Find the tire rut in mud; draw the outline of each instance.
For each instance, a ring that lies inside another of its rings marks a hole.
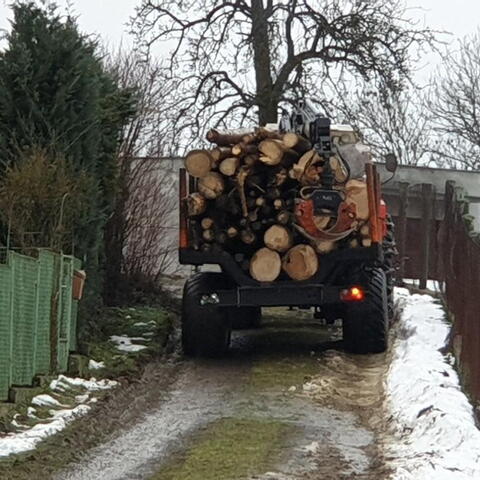
[[[275,309],[268,313],[263,329],[235,333],[231,353],[224,359],[211,360],[179,361],[168,367],[170,371],[156,374],[153,370],[165,368],[158,365],[136,385],[128,387],[126,392],[119,391],[92,417],[78,423],[90,423],[89,427],[79,427],[87,437],[101,431],[101,444],[71,457],[71,465],[54,478],[61,480],[119,479],[194,480],[208,477],[208,469],[215,468],[217,479],[247,478],[267,480],[316,479],[385,479],[387,475],[377,433],[381,431],[383,419],[383,377],[388,365],[388,355],[354,356],[342,353],[339,329],[321,326],[300,311],[286,312]],[[74,439],[76,449],[88,448],[91,444],[77,435]]]

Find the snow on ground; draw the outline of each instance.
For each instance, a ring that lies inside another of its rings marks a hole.
[[[96,370],[100,369],[105,368],[105,363],[102,361],[98,362],[90,358],[88,368],[91,370]]]
[[[58,411],[54,411],[54,417],[47,423],[39,423],[27,430],[10,434],[4,438],[0,438],[0,457],[4,457],[13,454],[21,453],[35,448],[39,442],[47,437],[57,433],[66,427],[66,425],[76,418],[87,413],[91,407],[86,405],[79,405],[71,409],[67,409]]]
[[[110,389],[118,385],[118,382],[114,380],[103,379],[97,381],[94,377],[89,380],[81,378],[73,378],[67,377],[63,375],[59,375],[57,378],[50,383],[50,389],[62,392],[73,387],[81,387],[89,391],[96,391]]]
[[[57,400],[51,396],[47,394],[41,394],[34,397],[31,402],[33,406],[34,405],[42,407],[43,406],[62,407],[61,403]]]
[[[50,385],[51,395],[46,393],[35,396],[31,403],[37,407],[50,407],[49,418],[41,420],[36,416],[37,409],[29,405],[27,411],[27,418],[40,421],[33,426],[22,425],[17,420],[20,415],[16,414],[12,423],[18,430],[0,438],[0,458],[34,449],[42,440],[61,431],[68,424],[75,419],[86,414],[92,407],[85,403],[94,403],[97,399],[91,396],[91,392],[109,389],[117,386],[118,382],[110,380],[97,380],[93,377],[89,380],[78,378],[70,378],[60,374],[57,379],[53,380]],[[73,389],[77,392],[84,392],[75,396],[72,405],[64,405],[53,396]]]
[[[110,337],[111,341],[117,345],[117,349],[121,351],[129,353],[133,352],[137,352],[147,348],[147,346],[133,343],[135,341],[146,341],[149,339],[142,337],[129,337],[125,335],[118,336],[114,335]]]
[[[393,358],[386,380],[387,408],[393,413],[389,422],[393,436],[386,441],[386,456],[391,462],[395,472],[392,478],[396,480],[463,480],[480,479],[480,431],[476,428],[472,406],[461,389],[457,373],[440,351],[445,345],[450,328],[440,303],[428,295],[409,294],[407,289],[396,289],[396,296],[403,310],[397,328],[397,336],[392,347]]]

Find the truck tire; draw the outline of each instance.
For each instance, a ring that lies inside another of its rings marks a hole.
[[[261,324],[262,314],[261,307],[242,307],[236,308],[234,307],[229,309],[228,314],[230,318],[232,329],[252,329],[259,328]]]
[[[188,356],[217,357],[226,353],[230,344],[231,330],[231,325],[226,309],[211,304],[202,306],[200,302],[202,296],[226,287],[224,274],[212,272],[204,272],[196,274],[186,281],[183,292],[181,324],[182,330],[182,345],[184,354]]]
[[[354,303],[349,303],[345,305],[345,312],[343,320],[343,333],[344,347],[347,352],[359,354],[381,353],[387,350],[388,346],[388,329],[389,325],[388,314],[386,280],[385,272],[380,268],[375,268],[362,274],[363,280],[360,284],[364,286],[366,290],[365,298],[362,302]]]
[[[389,321],[392,321],[394,316],[394,288],[395,280],[396,262],[398,254],[394,233],[394,224],[390,215],[387,215],[386,225],[387,231],[386,235],[384,238],[382,245],[384,257],[384,262],[382,266],[386,276],[386,280],[388,312]]]

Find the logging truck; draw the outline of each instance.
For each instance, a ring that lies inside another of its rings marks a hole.
[[[369,151],[351,127],[331,125],[330,120],[317,114],[309,115],[305,105],[302,110],[282,119],[281,124],[244,131],[208,131],[207,140],[216,145],[210,149],[193,150],[186,155],[184,168],[180,169],[179,263],[195,266],[196,272],[185,282],[182,305],[182,342],[184,354],[194,356],[219,356],[228,351],[232,329],[259,327],[263,307],[281,306],[313,309],[315,317],[330,322],[342,319],[344,349],[353,353],[380,353],[387,349],[389,324],[393,310],[393,267],[396,251],[393,236],[393,227],[382,199],[380,179]],[[219,265],[220,272],[199,271],[200,265]],[[393,172],[396,167],[396,159],[390,158],[386,168]]]

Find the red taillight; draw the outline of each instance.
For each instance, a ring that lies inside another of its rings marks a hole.
[[[340,297],[342,301],[349,302],[363,301],[365,297],[365,293],[363,289],[362,288],[357,286],[353,286],[348,289],[342,290],[340,293]]]

